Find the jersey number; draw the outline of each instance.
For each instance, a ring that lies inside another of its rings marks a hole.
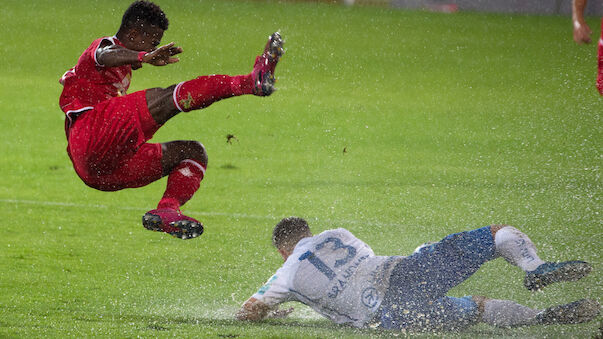
[[[332,243],[333,245],[332,250],[345,249],[347,250],[347,256],[344,257],[335,261],[334,267],[336,268],[345,264],[350,260],[355,257],[356,253],[356,249],[352,246],[344,245],[339,238],[329,237],[324,241],[315,246],[315,250],[317,251],[323,248],[326,244]],[[311,251],[307,251],[299,257],[299,261],[306,260],[306,259],[330,280],[334,279],[336,275],[332,269],[321,260]]]

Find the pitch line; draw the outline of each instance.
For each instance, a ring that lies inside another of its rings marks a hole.
[[[16,204],[22,204],[46,206],[72,207],[83,208],[92,208],[113,209],[117,210],[140,211],[144,212],[149,208],[128,206],[112,206],[97,204],[83,204],[64,202],[42,201],[29,200],[11,199],[0,199],[0,202]],[[237,213],[215,212],[207,212],[191,211],[187,210],[187,214],[195,214],[209,216],[222,216],[238,218],[261,219],[273,219],[276,217],[270,216],[263,216]]]
[[[28,200],[14,199],[0,199],[0,203],[20,204],[44,206],[73,207],[91,209],[107,209],[145,212],[149,208],[129,206],[111,206],[99,204],[85,204],[65,202]],[[364,220],[321,219],[314,217],[307,217],[306,220],[310,221],[328,223],[334,225],[339,225],[344,228],[347,225],[357,225],[394,227],[401,226],[404,224],[400,223],[387,223]],[[271,215],[256,215],[241,213],[215,212],[207,211],[195,211],[187,210],[185,214],[208,216],[218,216],[236,218],[251,219],[277,221],[284,216],[278,217]]]

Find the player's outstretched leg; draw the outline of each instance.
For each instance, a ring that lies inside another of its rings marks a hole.
[[[496,252],[510,263],[522,268],[526,273],[524,284],[529,290],[533,291],[538,290],[552,283],[566,281],[576,281],[587,275],[592,269],[590,265],[583,261],[570,261],[557,263],[551,262],[546,262],[539,258],[536,252],[536,248],[532,241],[523,233],[514,227],[510,226],[504,226],[496,231],[495,236],[495,240]]]
[[[275,68],[278,63],[283,52],[283,46],[284,42],[277,31],[270,36],[262,54],[257,57],[251,74],[234,76],[222,75],[217,75],[201,76],[195,79],[178,83],[171,91],[173,105],[177,111],[184,112],[205,108],[217,101],[227,98],[240,95],[251,94],[259,96],[268,96],[274,92],[275,77],[274,76]],[[162,123],[167,119],[159,117],[158,122]],[[170,112],[169,117],[173,116],[175,112]]]

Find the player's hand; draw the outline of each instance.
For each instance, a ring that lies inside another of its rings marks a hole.
[[[589,27],[585,22],[580,22],[576,20],[574,23],[573,37],[575,42],[579,44],[586,43],[586,44],[591,43],[591,40],[590,35],[592,34],[592,30]]]
[[[266,318],[274,318],[272,319],[279,318],[285,318],[291,313],[295,310],[294,309],[292,306],[291,308],[285,309],[277,309],[270,311],[269,312],[266,316]]]
[[[174,46],[174,41],[168,44],[160,47],[146,54],[142,59],[144,63],[148,63],[157,66],[164,66],[170,64],[175,63],[179,61],[179,59],[172,56],[179,54],[183,51],[181,47]]]

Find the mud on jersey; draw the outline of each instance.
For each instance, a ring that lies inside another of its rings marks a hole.
[[[401,257],[376,256],[370,247],[343,228],[329,230],[315,236],[302,239],[284,264],[253,297],[268,305],[273,306],[288,301],[299,301],[309,306],[319,313],[337,323],[348,323],[359,328],[370,320],[379,306],[388,287],[391,271]]]

